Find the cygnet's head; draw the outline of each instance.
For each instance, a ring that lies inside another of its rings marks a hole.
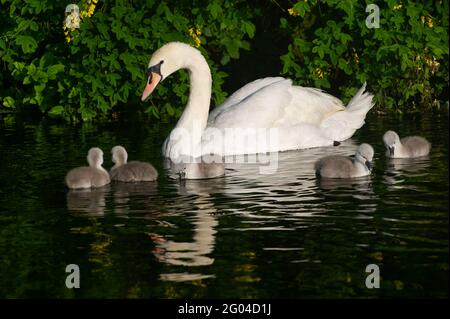
[[[103,163],[103,152],[100,148],[96,147],[94,147],[90,149],[87,156],[87,160],[89,164],[89,166],[94,167],[98,167],[102,165]]]
[[[127,159],[128,155],[124,147],[123,147],[119,145],[118,146],[114,146],[111,151],[112,156],[112,160],[117,166],[122,165],[127,163]]]
[[[362,143],[358,148],[355,155],[356,159],[361,162],[365,164],[370,171],[372,168],[372,162],[374,154],[374,150],[371,145],[370,145],[366,143]]]
[[[225,167],[224,160],[223,156],[215,154],[206,154],[189,160],[191,162],[185,162],[183,168],[179,171],[179,175],[180,179],[206,179],[220,177],[225,174]]]
[[[395,147],[400,141],[400,139],[397,133],[391,130],[389,130],[384,134],[383,139],[384,143],[386,147],[389,151],[390,155],[393,155],[394,153]]]

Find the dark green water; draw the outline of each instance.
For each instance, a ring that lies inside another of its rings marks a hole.
[[[152,125],[144,123],[73,127],[43,122],[30,123],[4,118],[0,122],[0,297],[12,298],[309,298],[448,297],[449,250],[448,113],[401,118],[369,116],[364,127],[340,147],[312,149],[279,154],[278,172],[273,175],[259,175],[256,165],[232,165],[224,179],[182,182],[170,179],[163,167],[159,148],[172,126],[167,124]],[[62,182],[69,168],[86,165],[85,158],[89,147],[100,146],[105,152],[105,167],[111,167],[110,148],[117,144],[126,146],[130,159],[149,161],[159,170],[161,179],[155,184],[110,185],[107,189],[69,193]],[[370,142],[375,148],[375,169],[371,177],[348,183],[318,183],[314,177],[313,164],[318,157],[333,153],[351,155],[360,142]],[[387,129],[397,130],[401,135],[420,134],[432,142],[433,148],[430,157],[415,160],[390,162],[385,157],[381,137]],[[67,264],[78,264],[81,274],[81,289],[68,289],[65,285]],[[381,274],[380,289],[368,289],[365,285],[367,264],[378,264]]]

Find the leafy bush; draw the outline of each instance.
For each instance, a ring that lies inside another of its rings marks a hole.
[[[145,110],[151,117],[179,117],[188,97],[187,72],[178,72],[159,85],[149,101],[142,105],[139,99],[145,80],[145,70],[151,53],[168,41],[183,41],[198,47],[209,61],[213,76],[213,105],[219,104],[227,95],[221,88],[227,74],[219,70],[233,59],[238,59],[241,51],[250,49],[250,41],[256,33],[255,23],[269,19],[280,19],[280,26],[268,30],[276,37],[288,40],[287,52],[281,56],[282,68],[279,72],[293,79],[296,84],[325,88],[344,99],[350,98],[363,81],[367,81],[370,91],[374,91],[378,110],[415,111],[421,105],[439,105],[439,101],[446,100],[448,106],[448,1],[427,1],[420,3],[393,0],[377,1],[380,11],[380,28],[366,27],[366,6],[372,1],[307,0],[270,2],[274,9],[267,10],[268,3],[264,1],[252,3],[242,0],[187,1],[121,0],[110,1],[81,0],[77,3],[81,11],[80,28],[63,28],[64,14],[68,2],[41,0],[0,0],[0,70],[0,110],[35,109],[46,115],[63,118],[73,122],[114,117],[130,105],[136,105]],[[271,43],[267,43],[267,52],[271,51]],[[264,51],[253,54],[269,54]]]
[[[213,73],[213,103],[219,103],[226,97],[221,87],[226,74],[218,71],[218,61],[224,65],[232,58],[238,58],[240,49],[250,49],[249,42],[244,39],[254,37],[255,27],[248,19],[253,14],[243,0],[228,1],[224,0],[214,0],[205,5],[204,1],[177,1],[176,5],[170,1],[135,1],[117,0],[113,2],[83,0],[78,3],[81,16],[79,28],[63,28],[65,7],[70,3],[41,0],[1,0],[0,42],[1,74],[0,80],[1,88],[0,98],[3,108],[23,108],[36,105],[42,113],[72,121],[88,121],[94,118],[107,118],[116,106],[134,101],[138,102],[145,82],[145,71],[151,53],[165,43],[171,41],[183,41],[197,46],[207,58]],[[165,94],[164,101],[186,99],[188,93],[187,72],[167,79],[168,85],[160,86],[146,111],[156,117],[163,115],[176,116],[185,104],[175,106],[167,102],[159,107],[158,95]],[[170,99],[171,94],[180,98]]]
[[[295,3],[289,11],[289,17],[281,19],[281,25],[292,37],[286,54],[281,57],[283,64],[283,72],[294,79],[300,84],[324,88],[333,88],[349,99],[362,82],[367,81],[371,91],[374,92],[378,110],[412,111],[420,105],[430,105],[439,103],[439,99],[448,101],[448,1],[428,1],[422,2],[387,0],[383,2],[377,1],[380,15],[379,28],[367,28],[366,19],[373,11],[366,12],[366,6],[373,2],[352,0],[344,1],[337,0],[305,1],[301,0]]]

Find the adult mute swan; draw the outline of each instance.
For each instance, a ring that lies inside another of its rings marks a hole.
[[[148,67],[148,80],[141,99],[144,102],[161,81],[179,69],[188,69],[190,77],[190,91],[189,100],[181,117],[173,130],[163,144],[163,155],[172,159],[188,156],[197,157],[206,154],[214,154],[224,156],[231,155],[274,152],[332,145],[337,141],[342,141],[351,137],[355,131],[363,125],[366,114],[373,106],[371,94],[365,92],[365,83],[345,108],[340,100],[318,89],[298,86],[293,86],[291,80],[278,77],[269,77],[253,81],[237,91],[209,113],[212,80],[209,66],[199,50],[181,42],[169,42],[152,54]]]

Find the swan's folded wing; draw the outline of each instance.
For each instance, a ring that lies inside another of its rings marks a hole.
[[[284,118],[286,106],[291,104],[292,96],[288,89],[292,86],[291,80],[284,79],[279,81],[275,81],[256,90],[239,100],[239,102],[221,109],[210,115],[209,126],[219,128],[259,128],[272,127],[279,119]]]
[[[344,110],[345,108],[342,102],[337,98],[319,89],[307,87],[296,86],[292,86],[290,90],[293,97],[292,103],[288,106],[286,111],[289,116],[285,117],[282,122],[277,123],[282,126],[296,125],[300,123],[304,123],[318,125],[327,117],[331,114]]]
[[[216,121],[216,117],[228,109],[240,103],[244,98],[248,97],[261,89],[281,81],[288,81],[281,77],[267,77],[265,78],[256,80],[249,83],[244,86],[235,92],[229,97],[219,106],[213,109],[209,114],[208,123],[213,123]]]

